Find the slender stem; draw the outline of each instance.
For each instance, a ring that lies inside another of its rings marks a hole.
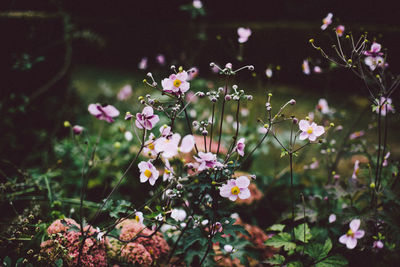
[[[289,154],[290,176],[290,193],[291,197],[292,215],[291,219],[292,223],[292,237],[293,241],[295,239],[294,232],[295,211],[294,203],[293,188],[293,155],[291,151],[290,150]]]
[[[226,80],[224,95],[223,97],[222,108],[220,121],[219,134],[218,146],[216,155],[217,154],[218,155],[219,153],[221,140],[222,132],[223,121],[224,116],[225,104],[225,97],[227,93],[228,86]]]
[[[206,135],[203,135],[204,141],[204,148],[206,154],[207,152],[207,146],[206,139]]]
[[[172,249],[168,257],[167,264],[167,266],[170,262],[174,253],[176,250],[178,246],[178,244],[183,235],[188,228],[190,223],[192,219],[192,217],[190,217],[188,221],[187,220],[186,225],[179,235],[177,240],[176,240]]]
[[[210,136],[209,151],[211,152],[212,141],[213,137],[213,132],[214,120],[215,108],[215,104],[213,101],[212,110],[212,116],[211,125]]]
[[[381,163],[379,167],[378,182],[376,185],[377,191],[379,191],[382,179],[382,172],[384,160],[385,155],[386,151],[387,141],[388,123],[387,116],[388,118],[387,105],[386,103],[385,107],[385,111],[384,128],[383,145],[382,158]]]
[[[187,111],[185,107],[184,112],[188,128],[191,135],[193,135],[190,119],[187,113]],[[198,149],[196,143],[194,145],[196,152],[197,153],[198,153]],[[184,107],[185,106],[183,101],[181,98],[181,103]]]

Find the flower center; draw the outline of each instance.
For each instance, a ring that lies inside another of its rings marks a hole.
[[[346,234],[348,236],[354,237],[354,233],[350,228]]]
[[[180,86],[182,82],[178,79],[175,79],[173,83],[173,84],[175,87],[179,87]]]
[[[170,171],[171,170],[165,169],[165,173],[168,174],[170,174],[172,172]]]
[[[231,188],[231,193],[234,195],[238,195],[240,192],[240,190],[238,186],[235,186]]]
[[[140,219],[138,215],[136,215],[135,218],[136,221],[139,222],[140,222]]]
[[[148,143],[148,147],[150,150],[154,150],[154,143],[150,143],[149,145]]]
[[[313,133],[313,129],[310,125],[307,130],[308,135],[309,134],[312,134]]]
[[[153,173],[149,170],[145,170],[144,175],[148,178],[150,178],[152,174]]]

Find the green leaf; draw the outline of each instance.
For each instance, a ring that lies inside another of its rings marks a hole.
[[[275,224],[273,225],[266,230],[269,231],[275,231],[282,232],[285,227],[285,225],[281,224]]]
[[[7,255],[3,260],[3,265],[6,266],[11,266],[11,260]]]
[[[55,266],[60,267],[64,266],[63,265],[63,261],[61,258],[55,261]]]
[[[295,237],[296,239],[305,243],[309,243],[308,242],[311,238],[312,237],[310,229],[306,223],[302,223],[304,224],[299,225],[294,229]]]
[[[316,264],[315,267],[334,267],[347,266],[348,264],[348,262],[343,256],[339,255],[333,255]]]
[[[292,250],[293,250],[296,248],[296,244],[292,242],[291,241],[291,235],[288,233],[282,232],[268,239],[265,243],[266,245],[278,248],[283,247],[285,251]]]
[[[287,267],[301,267],[304,265],[299,261],[295,261],[293,262],[289,262],[287,265]]]
[[[323,246],[319,243],[313,243],[306,246],[305,253],[307,254],[316,261],[318,261],[326,257],[332,248],[332,243],[330,239],[328,238]]]
[[[277,254],[275,255],[270,259],[266,261],[268,263],[272,265],[282,265],[284,263],[285,259],[285,257],[281,255]]]

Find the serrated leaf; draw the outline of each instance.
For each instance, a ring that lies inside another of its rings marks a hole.
[[[273,225],[266,230],[269,231],[275,231],[282,232],[285,227],[285,225],[281,224],[275,224]]]
[[[348,262],[343,256],[339,255],[334,255],[327,258],[322,261],[317,263],[315,266],[318,267],[334,267],[347,266],[348,264]]]
[[[307,245],[304,252],[316,261],[320,260],[327,256],[330,251],[332,248],[332,243],[330,239],[329,238],[325,241],[324,245],[322,245],[318,243],[314,243]]]
[[[296,248],[296,244],[293,242],[291,242],[291,235],[288,233],[282,232],[268,239],[265,243],[266,245],[278,248],[283,247],[285,251],[293,250]]]
[[[272,258],[267,260],[266,262],[272,265],[280,265],[284,263],[285,259],[285,257],[281,255],[277,254],[272,257]]]
[[[295,237],[296,239],[305,243],[309,243],[308,242],[311,238],[312,237],[310,229],[306,223],[302,223],[304,224],[299,225],[294,229]]]

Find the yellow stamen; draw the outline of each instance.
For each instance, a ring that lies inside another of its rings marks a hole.
[[[138,223],[140,220],[139,216],[137,215],[136,214],[135,219]]]
[[[145,170],[144,175],[148,178],[150,178],[152,174],[153,173],[149,170]]]
[[[175,87],[179,87],[180,86],[182,82],[178,79],[175,79],[173,83],[173,84]]]
[[[155,148],[154,143],[150,143],[149,145],[148,143],[148,147],[150,150],[154,150],[154,146]]]
[[[354,237],[354,233],[350,228],[346,234],[348,236]]]
[[[168,174],[170,174],[172,172],[170,171],[171,170],[165,169],[165,173]]]
[[[308,127],[307,132],[308,134],[312,134],[313,133],[313,129],[310,125],[310,127]]]
[[[231,193],[234,195],[238,195],[240,192],[240,190],[238,186],[235,186],[231,188]]]

